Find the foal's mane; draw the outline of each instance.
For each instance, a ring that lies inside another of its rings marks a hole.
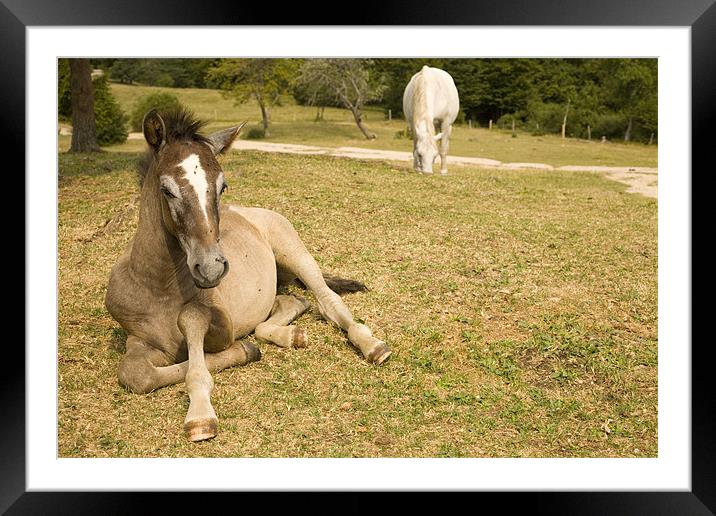
[[[192,142],[209,143],[208,137],[198,133],[203,129],[207,122],[198,118],[187,108],[183,107],[159,113],[164,121],[166,134],[165,136],[167,144],[189,141]],[[155,152],[149,148],[139,161],[137,172],[140,186],[142,186],[147,173],[154,162]]]

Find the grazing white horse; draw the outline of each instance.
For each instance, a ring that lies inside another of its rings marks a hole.
[[[459,99],[458,92],[452,77],[443,70],[427,66],[423,66],[422,70],[413,76],[406,87],[403,97],[403,111],[412,133],[414,146],[413,150],[414,164],[415,171],[426,173],[430,174],[435,160],[439,152],[441,159],[441,174],[447,174],[447,155],[452,126],[457,116],[459,109]],[[436,134],[436,124],[440,132]],[[438,140],[440,144],[438,149]]]

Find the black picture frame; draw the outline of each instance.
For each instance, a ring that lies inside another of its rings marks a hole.
[[[697,195],[706,195],[705,190],[693,189],[694,176],[701,182],[711,170],[709,148],[713,146],[716,100],[716,0],[661,1],[575,0],[568,3],[543,0],[504,0],[498,3],[462,1],[408,4],[394,1],[360,3],[360,9],[351,8],[350,25],[419,25],[682,26],[691,28],[692,133],[692,170],[679,172],[691,174],[692,223],[698,222],[693,213]],[[25,143],[25,112],[26,28],[33,26],[179,25],[190,26],[235,25],[345,25],[346,17],[336,14],[335,6],[310,3],[311,9],[263,3],[203,0],[199,5],[183,0],[93,2],[89,0],[0,0],[0,64],[3,143],[21,159],[15,167],[24,169]],[[194,504],[208,501],[245,505],[254,502],[276,508],[284,503],[293,511],[321,514],[373,512],[387,502],[400,504],[401,511],[444,512],[445,496],[425,497],[426,493],[401,493],[386,499],[382,493],[207,493],[197,496],[189,493],[67,492],[26,492],[25,391],[25,352],[17,345],[14,356],[5,355],[4,360],[12,360],[13,368],[4,368],[0,398],[2,413],[0,448],[0,511],[12,514],[123,514],[148,512],[151,503],[161,502],[163,514],[176,510],[187,512]],[[485,501],[496,502],[507,510],[528,503],[530,512],[541,514],[715,514],[716,510],[716,434],[713,376],[708,356],[711,339],[694,339],[683,346],[691,346],[692,366],[692,391],[691,490],[687,492],[552,492],[452,493],[447,507],[459,508],[468,495],[467,507],[485,507]],[[692,302],[691,320],[709,320],[693,316],[709,308]],[[695,254],[691,248],[692,276]],[[3,205],[6,217],[11,208]],[[27,197],[23,181],[19,186]],[[25,268],[25,278],[33,272]],[[699,285],[705,291],[708,282]]]

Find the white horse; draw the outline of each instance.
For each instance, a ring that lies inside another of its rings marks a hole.
[[[412,133],[414,146],[413,150],[414,164],[415,171],[426,173],[430,174],[435,160],[439,152],[441,159],[441,174],[447,174],[447,155],[451,130],[459,110],[459,99],[458,92],[452,77],[448,73],[441,69],[424,66],[421,70],[413,76],[406,87],[403,97],[403,111]],[[440,132],[436,134],[436,124]],[[440,141],[439,150],[436,142]]]

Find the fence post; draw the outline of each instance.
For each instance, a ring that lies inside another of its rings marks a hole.
[[[489,121],[489,130],[491,130],[493,125],[493,122],[491,118]]]
[[[468,125],[471,130],[472,127],[472,119],[469,119],[468,121]]]
[[[388,109],[388,120],[391,121],[392,119],[392,110],[390,109]]]
[[[591,140],[591,128],[589,124],[587,127],[587,130],[588,140]]]

